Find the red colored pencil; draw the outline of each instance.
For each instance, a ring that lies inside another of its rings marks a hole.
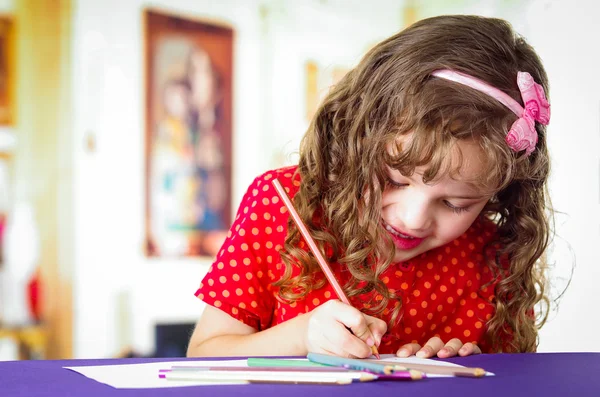
[[[342,289],[326,261],[317,246],[311,235],[295,209],[285,190],[276,177],[272,182],[282,200],[286,206],[296,224],[308,245],[315,256],[319,265],[341,301],[349,305],[351,305],[349,300]],[[378,360],[380,357],[377,348],[374,344],[371,348],[373,354]]]

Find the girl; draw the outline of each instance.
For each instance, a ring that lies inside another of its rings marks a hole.
[[[533,312],[536,304],[547,302],[544,292],[544,252],[550,238],[546,186],[549,168],[545,126],[549,120],[547,76],[535,51],[502,20],[472,16],[442,16],[421,21],[376,46],[326,97],[301,143],[299,166],[270,171],[255,179],[243,199],[228,237],[195,295],[208,304],[189,342],[188,356],[302,355],[317,352],[353,357],[368,357],[374,344],[381,353],[446,357],[484,352],[535,352],[538,328],[545,322],[545,314]],[[271,183],[275,177],[282,183],[353,305],[340,303]]]

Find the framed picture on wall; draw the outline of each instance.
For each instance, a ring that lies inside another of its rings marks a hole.
[[[146,250],[148,256],[167,257],[214,256],[224,240],[231,221],[231,186],[233,30],[229,27],[167,14],[154,10],[144,10],[145,45],[146,187]]]
[[[13,21],[8,17],[0,16],[0,126],[9,126],[13,124],[13,89],[14,85],[13,62],[14,53],[13,48]]]

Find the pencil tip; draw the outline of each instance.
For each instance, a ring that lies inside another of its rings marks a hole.
[[[376,346],[374,344],[371,348],[372,352],[373,355],[378,359],[380,359],[380,355]]]
[[[474,375],[477,377],[481,377],[486,375],[486,371],[482,368],[475,368],[474,371]]]

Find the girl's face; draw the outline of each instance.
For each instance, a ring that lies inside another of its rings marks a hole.
[[[469,141],[459,141],[448,159],[453,165],[458,158],[457,147],[462,152],[463,160],[458,173],[452,176],[447,175],[431,184],[426,184],[421,180],[425,167],[417,167],[411,177],[405,176],[398,171],[388,167],[387,171],[388,183],[382,197],[382,224],[391,237],[396,247],[394,262],[406,261],[420,254],[448,243],[460,236],[470,227],[491,197],[490,193],[479,190],[473,182],[481,171],[483,151],[474,143]]]

